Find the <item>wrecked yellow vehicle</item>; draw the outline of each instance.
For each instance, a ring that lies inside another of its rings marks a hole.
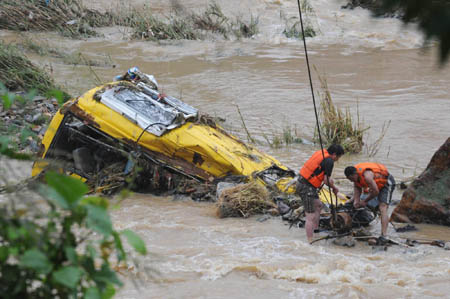
[[[96,191],[111,191],[126,185],[140,191],[157,193],[174,190],[190,191],[189,182],[207,183],[212,185],[222,180],[232,179],[244,182],[256,180],[262,184],[284,191],[293,192],[293,185],[289,187],[288,183],[295,177],[295,173],[272,157],[261,152],[224,131],[211,117],[200,114],[198,110],[175,98],[159,92],[157,83],[153,76],[145,74],[134,68],[116,81],[90,90],[83,95],[65,103],[53,118],[43,138],[41,152],[42,161],[35,163],[31,175],[36,176],[48,166],[48,160],[57,161],[58,168],[69,174],[83,179]]]

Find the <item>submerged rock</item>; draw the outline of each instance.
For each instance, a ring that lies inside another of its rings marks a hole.
[[[424,172],[415,180],[414,180],[403,194],[400,204],[396,207],[391,216],[391,221],[401,222],[430,223],[450,226],[450,137],[446,141],[433,156]]]

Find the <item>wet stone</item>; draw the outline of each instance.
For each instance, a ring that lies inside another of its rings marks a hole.
[[[36,102],[41,102],[45,100],[46,100],[46,98],[42,96],[37,96],[33,98],[33,101]]]
[[[333,244],[340,246],[350,247],[354,247],[356,243],[352,236],[344,236],[346,237],[337,238],[333,240]]]

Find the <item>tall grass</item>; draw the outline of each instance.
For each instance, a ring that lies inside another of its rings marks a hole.
[[[231,18],[226,16],[223,12],[221,8],[216,2],[211,2],[203,13],[187,12],[179,3],[174,13],[163,18],[155,16],[152,11],[148,8],[141,10],[132,9],[128,12],[123,12],[118,19],[117,24],[127,26],[133,28],[132,38],[144,39],[153,41],[160,40],[174,40],[185,39],[192,40],[205,39],[207,33],[219,34],[227,39],[233,36],[238,39],[243,37],[248,38],[258,33],[258,27],[259,18],[251,16],[250,22],[244,21],[241,17]]]
[[[2,0],[0,3],[0,29],[5,29],[21,31],[27,31],[31,30],[42,31],[59,31],[63,36],[73,37],[94,36],[98,34],[91,28],[94,27],[112,25],[114,17],[111,13],[101,13],[97,11],[90,10],[83,6],[81,0],[70,0],[48,1],[48,5],[46,1],[38,0]]]
[[[263,131],[262,135],[263,137],[266,141],[269,146],[273,148],[280,148],[284,146],[288,146],[292,144],[298,144],[303,143],[303,139],[301,138],[296,126],[292,127],[290,126],[292,125],[284,125],[282,131],[280,132],[273,132],[271,136],[270,137],[266,134]]]
[[[305,37],[313,37],[317,35],[317,34],[312,23],[312,19],[316,17],[314,9],[308,0],[303,0],[300,2],[304,26],[304,33]],[[303,34],[301,28],[301,24],[299,20],[299,16],[298,15],[288,18],[280,11],[280,18],[285,20],[285,28],[282,33],[288,38],[292,38],[301,39],[303,38]]]
[[[1,0],[0,5],[0,29],[6,29],[20,31],[59,31],[63,36],[75,38],[94,36],[98,35],[94,28],[98,27],[118,25],[131,27],[133,31],[132,38],[151,40],[175,40],[186,39],[190,40],[203,39],[206,32],[219,34],[227,39],[233,36],[239,39],[244,37],[248,38],[258,33],[258,18],[252,16],[248,23],[240,17],[232,18],[225,16],[220,6],[215,2],[210,3],[203,13],[188,12],[178,1],[174,6],[175,12],[168,16],[155,16],[150,8],[138,9],[123,7],[116,12],[111,11],[104,13],[88,9],[83,5],[81,0],[52,0],[48,2],[41,0]]]
[[[363,138],[364,132],[370,128],[364,126],[360,120],[358,103],[357,106],[356,120],[355,120],[347,107],[344,112],[334,104],[328,87],[326,77],[318,75],[321,83],[321,87],[322,91],[320,95],[321,96],[320,111],[319,115],[321,135],[323,139],[323,141],[327,146],[333,144],[340,144],[346,152],[353,153],[358,153],[362,151],[363,145]],[[318,142],[318,135],[316,130],[315,139]]]

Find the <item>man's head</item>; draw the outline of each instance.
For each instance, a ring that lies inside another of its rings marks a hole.
[[[342,146],[337,144],[332,144],[334,145],[329,146],[327,150],[327,151],[332,159],[335,161],[338,161],[341,156],[344,155],[344,150]]]
[[[353,166],[349,166],[345,168],[344,172],[347,179],[353,182],[356,182],[358,178],[357,169]]]

